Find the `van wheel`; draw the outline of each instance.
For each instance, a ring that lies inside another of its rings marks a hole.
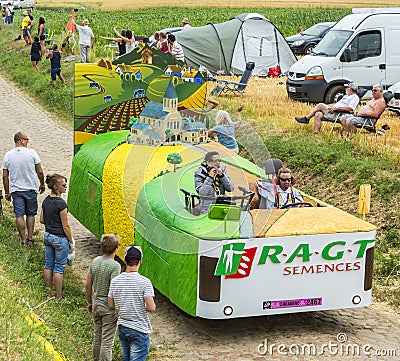
[[[327,91],[324,101],[326,105],[327,104],[335,103],[341,99],[345,94],[345,87],[341,85],[337,85],[332,87]]]

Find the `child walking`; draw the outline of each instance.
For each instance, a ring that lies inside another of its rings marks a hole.
[[[41,59],[41,47],[38,36],[35,36],[32,44],[30,53],[32,65],[35,71],[38,71],[38,66],[37,68],[38,63]]]

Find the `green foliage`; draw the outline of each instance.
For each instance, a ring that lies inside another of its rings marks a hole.
[[[45,325],[32,328],[25,319],[29,314],[29,310],[24,300],[32,307],[36,307],[47,299],[43,278],[44,250],[36,237],[36,244],[29,248],[20,244],[13,220],[5,214],[0,220],[0,257],[1,261],[0,294],[0,333],[3,337],[1,342],[0,355],[1,360],[14,360],[35,361],[39,360],[50,361],[55,359],[45,352],[35,338],[35,334],[39,334],[51,342],[56,350],[63,353],[72,360],[91,360],[92,326],[92,321],[86,309],[86,299],[83,284],[70,268],[66,269],[63,285],[63,294],[66,300],[61,303],[51,300],[36,308],[35,312],[45,321]]]

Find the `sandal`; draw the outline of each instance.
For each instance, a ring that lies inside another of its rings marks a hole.
[[[34,240],[33,239],[31,240],[27,239],[26,241],[26,245],[33,245],[34,244]]]

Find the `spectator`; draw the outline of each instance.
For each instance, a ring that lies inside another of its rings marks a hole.
[[[158,48],[158,46],[160,38],[160,32],[156,31],[153,36],[153,41],[149,42],[148,46],[151,48],[154,47]]]
[[[182,25],[183,29],[187,29],[191,28],[191,24],[190,26],[188,18],[185,17],[182,21]]]
[[[32,29],[34,21],[34,18],[32,14],[31,9],[28,9],[27,11],[31,22],[28,28],[30,39],[31,37],[31,43],[32,41]]]
[[[31,44],[32,43],[32,39],[30,34],[29,29],[32,23],[27,11],[25,10],[23,13],[24,17],[22,21],[22,32],[23,38],[25,41],[25,45],[27,46]]]
[[[159,40],[158,47],[160,51],[165,52],[163,53],[169,52],[168,42],[166,33],[164,32],[160,32],[159,36]]]
[[[177,60],[179,60],[183,62],[185,61],[183,50],[180,44],[176,41],[176,37],[172,34],[168,34],[168,40],[169,50],[173,57]]]
[[[353,82],[351,83],[345,84],[346,88],[346,94],[336,103],[327,105],[323,103],[319,103],[316,107],[313,108],[309,114],[303,117],[295,117],[295,120],[300,123],[308,124],[310,119],[314,116],[314,133],[317,134],[319,133],[322,125],[322,120],[334,121],[334,112],[339,110],[349,112],[353,111],[359,103],[359,98],[357,95],[358,86]]]
[[[110,41],[116,42],[118,46],[118,56],[121,56],[125,54],[126,52],[126,43],[124,39],[122,39],[126,37],[126,30],[124,29],[122,29],[120,34],[121,36],[117,38],[107,37],[100,36],[100,38]],[[117,34],[117,31],[115,27],[114,26],[114,30]]]
[[[12,28],[13,20],[14,13],[12,4],[10,3],[12,2],[8,2],[7,6],[6,7],[6,12],[5,23],[8,24],[10,29]]]
[[[367,120],[367,126],[371,126],[375,125],[377,119],[386,107],[386,103],[383,97],[383,88],[380,84],[375,84],[372,90],[372,94],[373,98],[369,101],[357,111],[352,114],[346,114],[341,117],[341,121],[344,129],[348,132],[350,136],[355,134],[357,131],[356,125],[363,125],[365,120],[364,117],[368,117],[371,118]]]
[[[57,301],[62,301],[62,290],[63,276],[67,261],[69,249],[74,243],[70,227],[68,221],[68,210],[67,203],[61,197],[63,193],[66,193],[67,187],[67,178],[58,174],[54,174],[46,176],[46,183],[51,192],[44,200],[42,204],[42,210],[40,216],[40,222],[45,225],[44,241],[45,251],[44,283],[49,296],[52,296],[52,283],[56,294]]]
[[[33,244],[33,234],[36,214],[38,209],[37,196],[38,188],[41,193],[45,192],[44,177],[40,159],[35,150],[28,148],[29,136],[25,133],[19,132],[14,135],[15,148],[6,153],[2,164],[3,172],[3,184],[5,195],[5,199],[9,201],[13,200],[14,211],[16,218],[16,225],[20,236],[21,244]],[[41,184],[38,186],[37,178]],[[23,219],[26,215],[26,220]],[[25,232],[27,229],[27,236]]]
[[[223,145],[227,148],[238,154],[239,150],[237,142],[235,138],[235,129],[239,127],[242,121],[241,112],[244,106],[239,106],[237,110],[238,114],[238,121],[234,122],[231,119],[230,115],[226,111],[220,110],[215,114],[215,120],[217,125],[208,131],[208,136],[218,136],[218,142]]]
[[[115,29],[117,28],[114,28],[115,33],[125,42],[126,46],[126,53],[130,53],[136,47],[136,43],[134,35],[135,34],[131,31],[133,30],[126,30],[126,36],[124,36]]]
[[[111,283],[108,298],[108,304],[111,309],[115,308],[118,314],[118,331],[123,361],[138,360],[145,360],[148,354],[150,345],[150,340],[149,335],[152,331],[151,324],[147,313],[155,311],[156,307],[154,300],[154,290],[151,281],[138,273],[142,260],[142,252],[139,246],[129,246],[125,251],[124,259],[126,264],[126,271],[112,280]]]
[[[52,86],[55,87],[56,83],[57,75],[63,84],[65,81],[64,77],[61,74],[61,53],[58,49],[58,45],[57,43],[53,43],[52,48],[53,49],[46,54],[46,58],[50,59],[51,68],[51,72]]]
[[[6,7],[4,6],[2,6],[2,28],[5,28],[6,26],[6,18],[7,14]]]
[[[35,71],[38,71],[38,66],[37,68],[38,63],[41,59],[41,45],[39,41],[39,37],[37,36],[34,37],[34,41],[32,44],[30,53],[32,65]]]
[[[220,165],[221,160],[218,152],[214,151],[211,151],[206,154],[204,160],[195,172],[194,177],[195,188],[200,197],[199,212],[202,214],[207,213],[211,204],[215,203],[216,199],[211,198],[224,195],[226,191],[233,192],[234,186],[226,171],[226,167]]]
[[[73,18],[72,20],[77,29],[79,33],[80,56],[82,64],[83,63],[89,63],[90,61],[90,52],[94,45],[95,39],[92,29],[88,26],[90,24],[89,23],[88,19],[84,19],[82,23],[82,26],[76,24],[75,20]]]
[[[45,25],[45,20],[43,16],[40,16],[38,22],[38,35],[40,43],[41,49],[41,55],[44,55],[45,53],[45,43],[46,37],[45,30],[46,32]]]
[[[108,306],[108,294],[111,280],[119,275],[121,271],[121,265],[114,259],[119,246],[119,236],[115,234],[104,234],[101,239],[101,247],[103,255],[95,258],[90,265],[86,281],[86,295],[88,303],[88,312],[93,316],[94,328],[93,357],[95,361],[111,361],[115,335],[117,315],[115,314],[115,310],[111,310]]]

